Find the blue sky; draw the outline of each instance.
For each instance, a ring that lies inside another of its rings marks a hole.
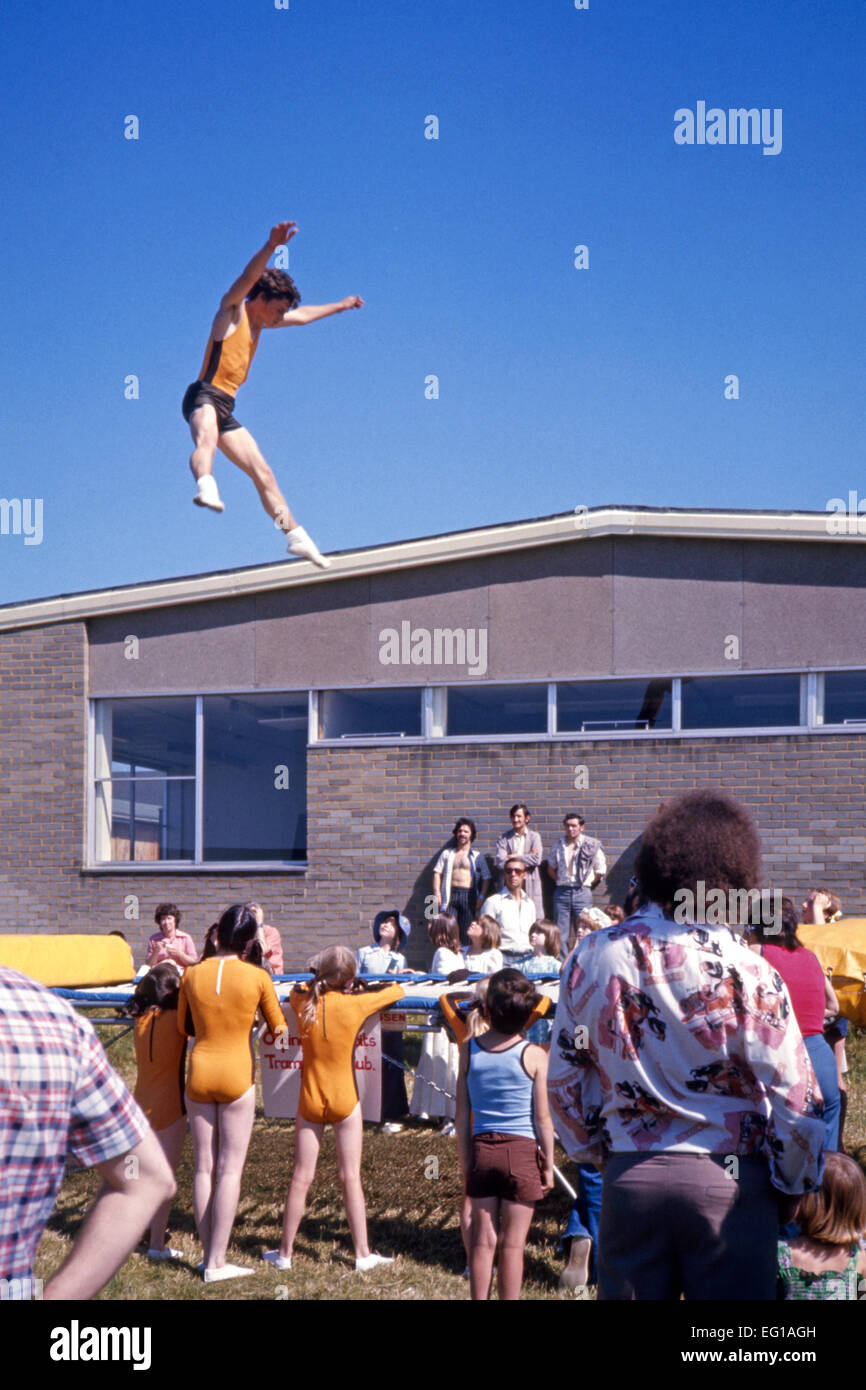
[[[235,413],[257,438],[293,508],[326,551],[607,503],[824,509],[829,498],[865,490],[862,403],[864,166],[861,97],[866,19],[861,6],[749,0],[595,0],[582,12],[569,0],[447,0],[429,6],[397,0],[291,0],[287,11],[266,0],[155,0],[136,7],[91,0],[85,7],[12,1],[4,17],[2,230],[6,247],[4,365],[6,440],[0,495],[44,500],[42,544],[0,534],[0,602],[281,559],[284,551],[248,480],[217,455],[223,516],[194,509],[181,395],[197,373],[218,299],[280,218],[299,222],[289,267],[307,304],[362,294],[366,308],[310,326],[265,333]],[[768,157],[759,146],[677,146],[675,110],[707,106],[783,109],[783,150]],[[589,246],[589,269],[574,269],[575,245]],[[739,400],[725,400],[725,376],[739,376]],[[140,119],[139,140],[123,138],[127,114]],[[424,139],[426,116],[438,116],[439,140]],[[124,379],[139,377],[139,399],[124,399]],[[425,399],[425,378],[439,377],[439,399]]]

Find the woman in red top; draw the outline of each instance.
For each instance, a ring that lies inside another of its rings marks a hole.
[[[758,924],[752,928],[755,939],[752,949],[763,955],[785,984],[824,1100],[824,1119],[827,1133],[826,1150],[837,1150],[840,1102],[835,1058],[823,1035],[825,1013],[837,1014],[838,1006],[835,995],[815,953],[801,945],[796,936],[798,918],[792,899],[783,898],[781,920]]]

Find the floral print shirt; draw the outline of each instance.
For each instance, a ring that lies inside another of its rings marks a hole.
[[[821,1095],[782,980],[763,958],[742,945],[729,929],[674,923],[653,903],[617,926],[590,934],[576,947],[563,969],[550,1053],[549,1094],[555,1129],[568,1154],[577,1161],[600,1164],[612,1153],[651,1152],[696,1153],[767,1157],[773,1185],[790,1195],[815,1188],[820,1180],[824,1139]]]

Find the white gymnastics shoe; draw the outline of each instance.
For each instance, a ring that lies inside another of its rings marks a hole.
[[[322,555],[315,543],[303,527],[297,526],[292,530],[285,533],[288,541],[287,552],[309,560],[320,568],[327,569],[331,567],[331,560]]]
[[[208,508],[218,512],[223,512],[225,508],[219,495],[216,482],[212,475],[204,475],[197,480],[197,492],[193,499],[195,505]]]
[[[355,1267],[355,1272],[367,1272],[377,1267],[389,1264],[394,1262],[392,1257],[386,1257],[374,1252],[367,1256],[356,1258]]]
[[[253,1274],[255,1270],[251,1268],[228,1264],[221,1267],[204,1269],[203,1276],[205,1283],[213,1283]]]
[[[178,1260],[183,1258],[183,1252],[167,1246],[162,1249],[154,1248],[148,1249],[147,1254],[148,1258],[155,1261]]]
[[[273,1250],[265,1252],[261,1258],[279,1270],[291,1270],[292,1266],[292,1257],[283,1257],[278,1250]]]

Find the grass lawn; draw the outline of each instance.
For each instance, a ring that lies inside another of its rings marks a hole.
[[[170,1224],[170,1243],[184,1252],[185,1260],[169,1266],[152,1264],[141,1254],[134,1254],[98,1296],[104,1300],[271,1300],[275,1299],[426,1300],[468,1299],[468,1282],[463,1277],[465,1259],[458,1224],[461,1187],[455,1138],[442,1138],[431,1127],[413,1124],[400,1135],[384,1135],[372,1128],[366,1130],[362,1173],[366,1193],[371,1249],[398,1257],[393,1266],[357,1276],[338,1183],[332,1131],[326,1130],[317,1176],[296,1246],[292,1272],[282,1273],[259,1263],[261,1252],[279,1245],[283,1203],[291,1174],[294,1122],[259,1117],[254,1128],[228,1260],[257,1267],[256,1274],[245,1279],[205,1286],[193,1268],[201,1257],[191,1206],[191,1145],[188,1139],[178,1174],[178,1191]],[[537,1209],[527,1246],[524,1299],[574,1299],[556,1286],[562,1262],[556,1245],[571,1202],[559,1187]],[[36,1275],[45,1281],[62,1262],[98,1188],[98,1178],[88,1170],[68,1173],[37,1255]],[[866,1143],[866,1030],[852,1029],[848,1047],[850,1102],[845,1134],[847,1148]],[[135,1066],[130,1036],[109,1049],[110,1060],[131,1087],[135,1081]],[[569,1164],[560,1150],[556,1162],[569,1177]]]

